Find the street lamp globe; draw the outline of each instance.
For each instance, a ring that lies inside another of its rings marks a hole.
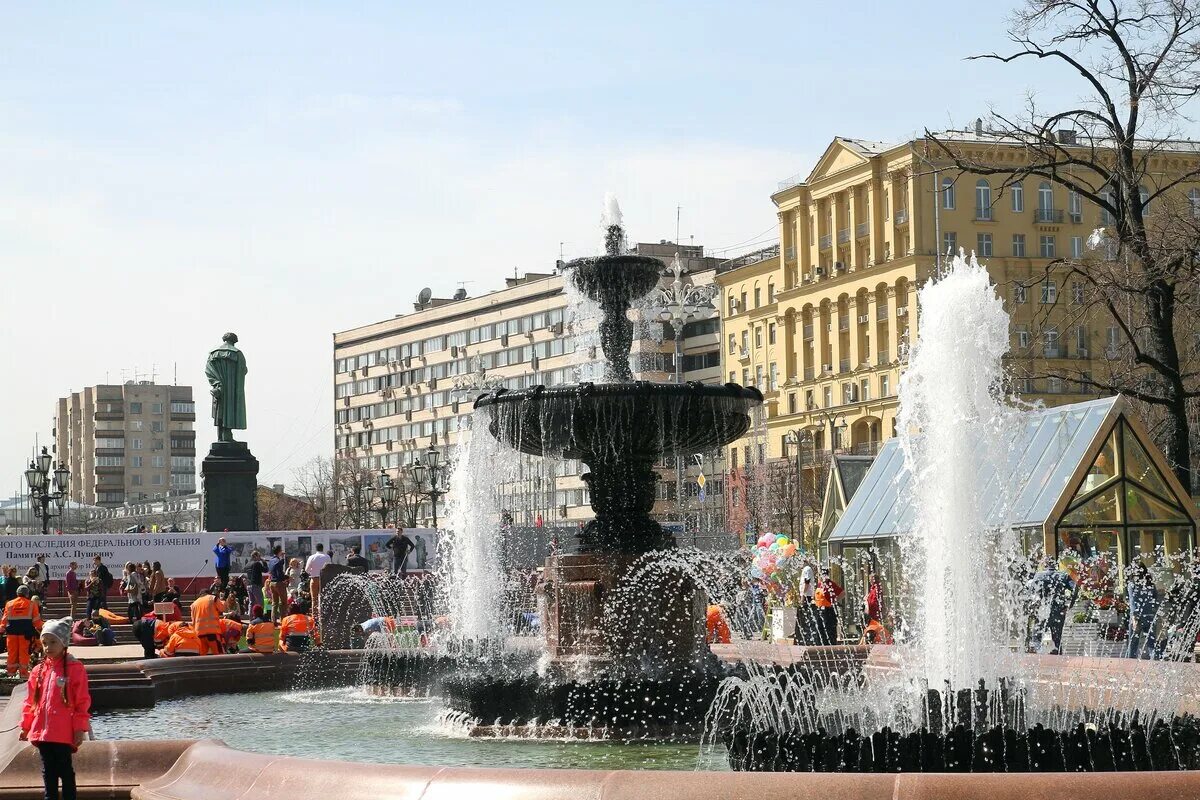
[[[39,488],[41,484],[42,475],[38,470],[36,465],[31,460],[29,467],[25,472],[25,476],[28,486],[31,490],[35,490]]]
[[[61,493],[66,493],[69,486],[70,471],[65,465],[60,463],[54,471],[54,481],[56,490]]]
[[[431,471],[437,471],[440,457],[440,452],[431,444],[426,453],[426,459],[428,466]]]
[[[412,470],[418,484],[423,484],[425,477],[427,467],[420,458],[417,458],[412,465]]]
[[[41,452],[38,456],[38,468],[42,475],[44,476],[49,473],[52,461],[52,458],[46,447],[43,446]]]
[[[395,484],[389,479],[379,492],[383,503],[389,506],[396,500],[397,488]]]

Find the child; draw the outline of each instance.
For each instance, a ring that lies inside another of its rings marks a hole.
[[[70,634],[70,618],[46,622],[41,633],[41,640],[46,656],[44,661],[34,668],[30,677],[22,715],[20,739],[31,741],[39,751],[43,766],[45,798],[58,798],[60,780],[63,800],[75,800],[76,792],[72,755],[86,738],[90,729],[89,709],[91,702],[86,671],[83,664],[66,652]]]

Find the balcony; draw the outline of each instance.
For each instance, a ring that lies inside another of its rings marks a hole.
[[[806,381],[810,381],[814,380],[814,368],[810,367],[806,367],[803,371],[803,379]]]
[[[890,364],[890,355],[889,351],[883,350],[878,352],[876,362],[877,366],[886,366]]]
[[[849,448],[849,453],[855,455],[877,455],[882,447],[883,441],[876,441],[874,442],[864,442],[853,445]]]
[[[190,412],[177,412],[173,410],[170,415],[170,421],[196,421],[196,415],[194,411]]]
[[[846,373],[844,372],[849,372],[851,368],[850,359],[844,358],[839,361],[839,372]]]
[[[843,228],[838,230],[837,234],[838,244],[844,244],[850,241],[850,235],[849,228]]]
[[[1048,346],[1044,347],[1043,354],[1045,358],[1060,358],[1064,356],[1064,352],[1063,349],[1057,346]]]
[[[870,224],[867,222],[857,223],[855,230],[856,230],[856,238],[867,238],[870,232]]]
[[[96,411],[94,414],[94,420],[98,421],[119,420],[124,420],[124,409],[119,410],[107,411]]]
[[[827,250],[831,248],[832,244],[832,236],[828,234],[819,237],[819,250]]]
[[[742,362],[748,362],[750,359],[750,352],[748,348],[743,347],[739,348],[738,355],[738,360]]]
[[[989,206],[984,207],[976,207],[974,221],[991,221],[994,219],[993,214],[993,209]]]
[[[1037,208],[1035,211],[1035,222],[1041,224],[1062,224],[1064,217],[1064,211],[1051,208]]]
[[[894,219],[894,224],[898,226],[907,224],[909,222],[909,218],[907,209],[899,209],[895,212]]]
[[[888,312],[889,308],[886,303],[877,304],[877,313],[876,317],[878,321],[886,321],[888,318]]]

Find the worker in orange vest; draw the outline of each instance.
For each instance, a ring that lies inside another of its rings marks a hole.
[[[239,642],[243,633],[244,627],[237,612],[232,612],[221,617],[219,621],[221,632],[220,636],[222,645],[222,652],[229,653],[237,653]]]
[[[706,641],[710,644],[729,644],[731,640],[730,628],[725,618],[724,609],[718,604],[711,604],[707,607],[706,616]]]
[[[210,588],[208,592],[197,598],[190,606],[192,626],[200,642],[200,655],[217,655],[223,652],[221,637],[222,631],[220,621],[224,608],[222,603],[215,595],[214,589]]]
[[[274,623],[267,619],[263,607],[256,604],[252,609],[252,617],[246,629],[246,641],[251,651],[259,653],[273,653],[276,649],[276,627]]]
[[[31,643],[38,638],[43,623],[37,603],[30,599],[30,591],[28,586],[22,585],[17,588],[17,597],[5,604],[3,614],[0,618],[0,629],[6,634],[7,662],[7,674],[11,676],[19,670],[21,679],[29,678]]]
[[[160,654],[164,657],[187,656],[196,656],[201,655],[201,641],[194,630],[189,626],[181,624],[171,635],[166,645]]]
[[[314,642],[319,643],[319,637],[314,619],[309,615],[302,613],[299,605],[294,603],[289,606],[289,615],[281,621],[279,638],[281,647],[285,652],[306,652]]]

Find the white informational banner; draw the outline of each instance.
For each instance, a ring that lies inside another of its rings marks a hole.
[[[45,555],[51,581],[61,581],[72,561],[77,561],[80,580],[86,578],[97,554],[118,580],[125,562],[159,561],[166,575],[181,584],[197,577],[215,576],[214,548],[222,535],[233,551],[230,565],[232,575],[244,572],[251,553],[256,549],[268,560],[274,546],[282,543],[286,556],[304,560],[315,551],[315,545],[321,543],[336,564],[345,564],[351,548],[357,546],[370,563],[371,569],[387,571],[391,569],[391,552],[384,547],[395,531],[384,530],[229,532],[51,535],[0,535],[0,565],[16,566],[20,574],[35,563],[37,556]],[[434,529],[407,528],[403,531],[417,546],[406,558],[409,572],[432,570],[436,565],[437,533]]]

